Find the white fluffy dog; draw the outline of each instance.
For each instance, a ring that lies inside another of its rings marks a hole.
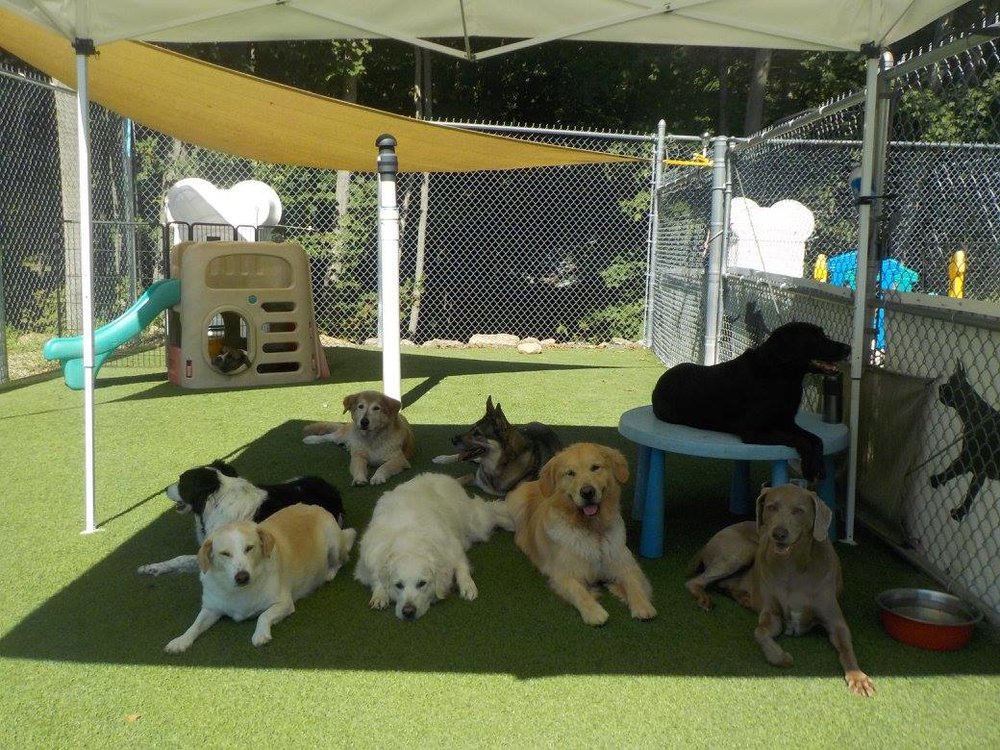
[[[435,600],[446,598],[455,580],[462,598],[473,600],[479,595],[465,551],[475,542],[488,540],[496,525],[513,531],[513,524],[503,504],[469,496],[459,481],[449,475],[424,473],[383,494],[374,508],[372,519],[359,544],[359,557],[354,574],[355,578],[372,589],[370,607],[383,610],[393,601],[398,619],[413,620],[421,617]]]
[[[325,582],[332,580],[349,555],[356,533],[354,529],[341,529],[332,515],[318,506],[300,503],[280,510],[258,524],[248,521],[239,521],[222,526],[207,537],[199,550],[198,562],[201,569],[202,607],[193,624],[181,635],[169,642],[164,649],[169,653],[179,653],[187,650],[196,638],[226,615],[238,622],[259,614],[252,638],[253,645],[262,646],[271,640],[271,627],[295,611],[294,602],[312,592]]]

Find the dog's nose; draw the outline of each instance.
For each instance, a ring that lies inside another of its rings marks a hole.
[[[772,530],[771,536],[774,540],[782,543],[786,541],[789,535],[787,529],[779,526]]]
[[[369,421],[367,417],[363,417],[360,421],[359,424],[362,429],[366,429],[369,425]]]
[[[412,603],[408,603],[403,606],[402,611],[403,617],[406,619],[415,619],[416,613],[416,608]]]
[[[250,580],[250,576],[248,572],[244,570],[240,570],[235,574],[234,579],[237,585],[242,586],[247,584]]]
[[[585,485],[579,489],[580,498],[588,502],[595,500],[596,495],[596,491],[594,487],[590,485]]]

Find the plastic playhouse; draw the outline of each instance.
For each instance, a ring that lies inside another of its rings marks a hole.
[[[308,259],[301,245],[291,242],[211,242],[183,242],[170,250],[170,278],[155,283],[119,318],[95,330],[95,373],[116,348],[138,334],[166,309],[168,378],[184,388],[242,387],[306,382],[330,375],[316,329]],[[42,351],[47,360],[61,360],[65,381],[70,388],[83,388],[82,341],[80,336],[48,340]]]

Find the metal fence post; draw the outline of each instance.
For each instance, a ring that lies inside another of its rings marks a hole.
[[[713,170],[710,226],[709,231],[709,249],[705,280],[704,311],[705,330],[704,335],[703,363],[707,365],[716,364],[718,345],[722,271],[725,249],[724,245],[726,202],[728,136],[718,136],[713,139]]]
[[[8,360],[7,355],[6,332],[5,305],[3,283],[4,278],[3,267],[3,253],[0,249],[0,383],[6,383],[9,379]]]
[[[659,228],[659,216],[657,194],[661,183],[665,145],[666,123],[661,119],[658,124],[656,140],[652,160],[652,168],[648,224],[649,239],[647,252],[645,306],[643,329],[643,345],[647,348],[651,347],[652,306],[655,281],[656,276],[655,271],[656,245]]]

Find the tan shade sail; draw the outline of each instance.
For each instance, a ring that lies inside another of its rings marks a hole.
[[[272,163],[356,171],[375,171],[376,138],[386,132],[396,137],[400,172],[452,172],[630,161],[628,157],[527,142],[436,125],[320,96],[232,71],[141,42],[119,41],[100,46],[89,63],[90,98],[108,109],[182,141],[221,152]],[[59,81],[76,86],[75,51],[66,39],[11,12],[0,9],[0,47]]]

